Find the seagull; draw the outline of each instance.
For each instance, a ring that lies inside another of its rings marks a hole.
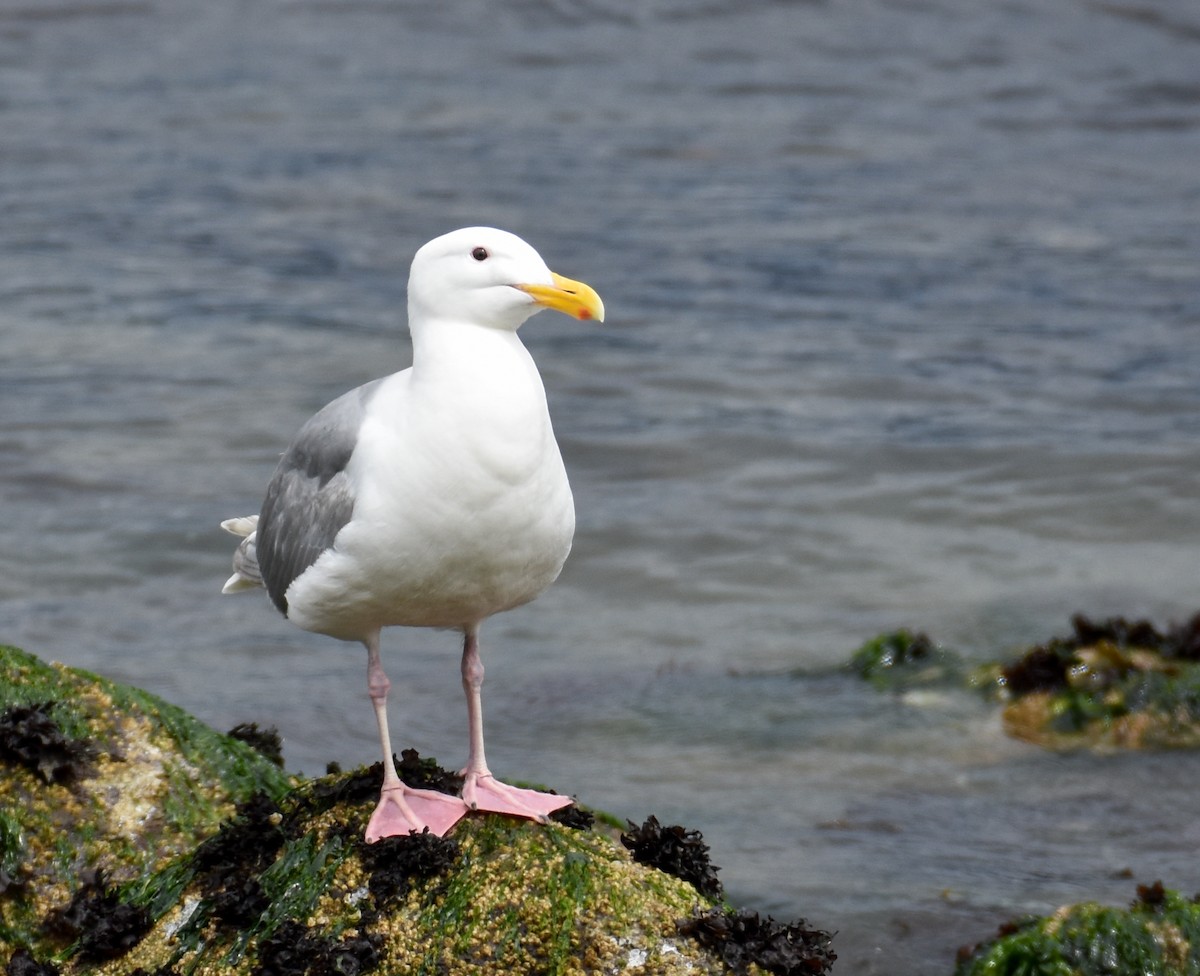
[[[479,626],[490,616],[532,601],[558,577],[571,547],[575,521],[571,490],[553,430],[540,374],[516,332],[527,318],[548,307],[583,320],[604,321],[604,303],[590,286],[552,273],[535,249],[514,234],[484,226],[453,231],[422,246],[413,259],[408,285],[408,319],[412,342],[412,366],[354,389],[330,402],[303,425],[273,473],[259,515],[226,520],[221,527],[240,537],[225,594],[263,586],[279,611],[301,628],[366,646],[368,686],[384,758],[381,794],[366,831],[367,842],[426,830],[443,837],[468,811],[479,810],[545,821],[548,814],[573,802],[569,797],[513,787],[494,778],[485,759],[481,696],[484,670],[479,651]],[[461,798],[405,785],[397,775],[388,728],[387,701],[390,684],[379,657],[381,629],[393,626],[456,629],[463,634],[461,673],[467,704],[469,747]]]

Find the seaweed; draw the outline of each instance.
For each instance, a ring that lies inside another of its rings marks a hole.
[[[552,812],[549,816],[550,820],[563,826],[576,830],[590,830],[594,825],[596,818],[592,812],[581,807],[575,803]]]
[[[1079,614],[1072,617],[1072,634],[1034,646],[1016,660],[994,670],[995,688],[1008,702],[1003,720],[1008,733],[1016,737],[1058,748],[1105,745],[1126,748],[1179,748],[1200,746],[1200,670],[1196,647],[1200,642],[1200,615],[1162,632],[1147,620],[1116,617],[1097,622]]]
[[[190,856],[190,868],[199,878],[200,889],[218,926],[238,930],[252,927],[270,907],[272,901],[263,888],[260,877],[274,862],[286,839],[281,825],[282,816],[276,803],[260,792],[239,805],[233,818],[221,824],[217,833],[200,844]]]
[[[964,668],[958,654],[937,645],[924,633],[902,629],[882,634],[866,642],[854,652],[848,666],[851,671],[880,690],[904,691],[912,688],[945,685],[957,682]]]
[[[851,666],[866,679],[881,670],[929,660],[935,655],[934,644],[927,635],[919,632],[915,634],[905,629],[883,634],[862,645],[852,657]]]
[[[1073,667],[1077,664],[1077,652],[1084,648],[1107,647],[1121,651],[1136,649],[1151,651],[1167,660],[1193,662],[1200,661],[1200,612],[1181,625],[1170,625],[1165,633],[1145,618],[1132,620],[1118,616],[1096,622],[1082,613],[1071,617],[1072,634],[1066,638],[1059,637],[1033,647],[1016,661],[1001,668],[1003,682],[1013,695],[1020,695],[1038,691],[1057,691],[1070,685]],[[1119,656],[1112,654],[1114,671],[1122,666]]]
[[[377,910],[381,910],[407,896],[414,880],[431,878],[446,873],[459,857],[460,845],[452,839],[439,837],[426,829],[423,833],[383,838],[374,844],[359,841],[358,855],[369,875],[368,886]]]
[[[358,804],[377,796],[382,780],[382,763],[376,763],[371,766],[356,769],[347,775],[339,769],[330,770],[326,776],[302,785],[303,795],[293,794],[293,799],[297,800],[298,805],[316,815],[342,804]]]
[[[1067,906],[1044,918],[1026,918],[1003,924],[992,941],[959,949],[956,976],[1058,976],[1065,972],[1078,976],[1110,976],[1114,973],[1138,973],[1147,976],[1177,976],[1181,973],[1195,973],[1200,962],[1200,908],[1195,899],[1186,899],[1157,882],[1137,886],[1137,896],[1127,909],[1088,903]]]
[[[326,776],[308,783],[302,794],[292,794],[296,802],[291,817],[313,816],[342,804],[356,804],[377,797],[383,780],[383,766],[380,761],[369,766],[357,769],[346,775],[335,762],[329,765]],[[396,763],[397,772],[404,783],[411,788],[436,790],[452,795],[458,795],[463,781],[462,776],[441,768],[433,758],[422,759],[416,749],[405,749]]]
[[[1066,641],[1056,640],[1044,645],[1035,646],[1019,659],[1001,668],[1001,682],[1014,695],[1018,696],[1038,691],[1055,691],[1067,687],[1067,676],[1075,647]]]
[[[1181,624],[1170,624],[1165,632],[1161,631],[1150,621],[1140,618],[1131,621],[1123,617],[1116,617],[1096,622],[1081,614],[1077,614],[1072,617],[1074,640],[1080,647],[1107,641],[1115,644],[1119,647],[1137,647],[1152,650],[1168,658],[1193,661],[1200,660],[1200,612]]]
[[[210,889],[218,888],[227,877],[242,873],[257,875],[271,863],[285,840],[279,807],[268,797],[260,792],[239,805],[233,818],[222,823],[217,833],[200,844],[192,854],[192,865],[202,877],[204,886]]]
[[[1157,880],[1150,885],[1137,885],[1136,892],[1136,900],[1132,903],[1132,907],[1159,908],[1165,905],[1168,896],[1161,880]]]
[[[67,736],[51,714],[55,702],[43,701],[28,705],[13,705],[0,716],[0,758],[23,766],[41,778],[46,784],[67,783],[82,778],[89,772],[97,754],[91,743]]]
[[[75,951],[84,961],[97,962],[118,958],[135,946],[151,928],[152,920],[146,908],[123,901],[117,890],[109,888],[102,872],[97,872],[93,878],[84,882],[76,891],[68,905],[57,912],[50,924],[53,929],[76,940]]]
[[[652,814],[639,828],[631,821],[627,821],[630,831],[621,834],[621,842],[630,852],[635,861],[657,869],[692,884],[700,894],[715,900],[722,897],[723,887],[717,876],[718,868],[709,861],[709,849],[698,830],[688,830],[678,825],[663,827]]]
[[[261,730],[257,723],[240,723],[226,733],[229,737],[247,744],[262,756],[279,768],[284,768],[284,761],[282,751],[282,739],[277,729],[272,726]]]
[[[6,966],[6,976],[60,976],[60,969],[51,963],[36,961],[27,949],[18,949],[12,955]]]
[[[262,940],[258,952],[258,965],[254,970],[255,976],[358,976],[377,967],[381,958],[382,937],[373,934],[348,936],[339,941],[316,934],[299,922],[285,920],[272,935]]]
[[[1182,624],[1172,626],[1168,634],[1172,656],[1180,660],[1195,661],[1200,661],[1200,613],[1197,613]]]
[[[398,774],[407,786],[418,789],[429,789],[453,795],[458,795],[463,785],[463,775],[443,769],[433,758],[421,759],[416,749],[404,749],[396,766]]]
[[[804,918],[788,923],[778,923],[769,915],[764,921],[757,912],[728,910],[716,908],[677,922],[679,933],[692,938],[704,947],[717,952],[724,962],[740,976],[749,973],[751,963],[779,976],[817,976],[827,972],[837,957],[831,948],[832,935],[822,930],[810,928]]]
[[[17,819],[5,811],[0,811],[0,897],[10,891],[23,892],[28,882],[26,869],[24,863],[28,853],[22,834],[21,825]]]

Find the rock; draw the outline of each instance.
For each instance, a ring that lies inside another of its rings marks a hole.
[[[1138,899],[1127,909],[1087,903],[1063,907],[1049,916],[1030,918],[1005,925],[993,941],[961,950],[955,976],[987,976],[1018,973],[1029,976],[1110,976],[1119,972],[1147,976],[1183,976],[1200,971],[1200,906],[1195,899],[1183,897],[1158,883],[1138,888]]]
[[[225,737],[152,695],[79,670],[44,663],[20,650],[0,646],[0,835],[0,943],[42,954],[75,938],[69,911],[80,893],[134,881],[194,847],[232,813],[236,803],[259,793],[281,797],[289,785],[288,776],[245,744]]]
[[[362,839],[380,782],[379,766],[295,782],[239,740],[218,734],[149,695],[6,649],[0,699],[12,733],[0,752],[0,791],[16,786],[21,803],[1,820],[0,962],[11,976],[167,976],[176,972],[206,976],[358,976],[362,974],[665,974],[823,974],[834,959],[829,935],[799,920],[785,925],[720,903],[720,885],[698,832],[649,820],[622,836],[613,820],[570,806],[546,826],[493,815],[470,815],[445,840],[426,834],[366,844]],[[409,751],[399,764],[402,777],[429,788],[453,790],[457,778]]]
[[[967,669],[958,655],[932,642],[926,635],[902,630],[881,635],[865,643],[853,655],[847,669],[879,690],[909,696],[929,690],[972,689],[1003,705],[1002,724],[1010,736],[1048,748],[1106,750],[1192,748],[1200,746],[1200,617],[1199,613],[1184,624],[1160,631],[1148,621],[1116,617],[1098,623],[1076,614],[1071,637],[1055,638],[1030,648],[1013,660]]]
[[[925,688],[942,688],[963,683],[962,665],[958,656],[951,651],[935,644],[927,635],[903,629],[882,634],[864,643],[851,657],[849,670],[881,691],[907,692]]]
[[[1078,614],[1072,621],[1074,633],[1031,648],[1017,660],[993,668],[993,686],[1005,704],[1003,719],[1006,731],[1013,737],[1055,749],[1091,748],[1101,749],[1193,748],[1200,745],[1200,615],[1163,633],[1147,621],[1116,618],[1097,623]]]

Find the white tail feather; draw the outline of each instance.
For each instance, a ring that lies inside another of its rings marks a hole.
[[[260,587],[261,583],[254,581],[235,572],[225,583],[221,590],[222,594],[230,594]]]
[[[222,589],[224,595],[262,586],[262,579],[256,556],[256,531],[258,515],[225,520],[221,524],[221,528],[233,535],[243,537],[233,556],[233,574],[225,583]]]
[[[234,518],[225,520],[220,523],[220,527],[231,534],[241,537],[246,537],[256,530],[257,525],[259,518],[258,514],[250,516]]]

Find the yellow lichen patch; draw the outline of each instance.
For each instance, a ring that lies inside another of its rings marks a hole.
[[[164,801],[175,776],[181,775],[193,781],[200,779],[196,770],[179,757],[178,752],[164,747],[154,740],[154,727],[144,718],[140,720],[127,719],[120,724],[121,752],[116,755],[107,754],[99,757],[97,775],[82,784],[95,796],[103,817],[103,829],[114,836],[137,837],[154,836],[159,838],[159,853],[167,857],[184,852],[191,844],[181,842],[166,814]],[[232,812],[232,803],[218,805],[216,813],[226,815]],[[164,830],[174,837],[164,838]],[[175,841],[163,846],[163,840]]]
[[[1111,715],[1101,715],[1080,726],[1061,730],[1055,726],[1063,707],[1062,699],[1049,692],[1034,692],[1025,695],[1008,704],[1003,711],[1002,720],[1006,733],[1015,738],[1050,749],[1071,750],[1085,747],[1097,752],[1167,748],[1186,748],[1200,746],[1200,728],[1189,714],[1179,711],[1170,714],[1154,709]]]
[[[1020,740],[1043,745],[1051,745],[1046,727],[1052,696],[1047,692],[1035,692],[1024,695],[1012,702],[1003,710],[1002,719],[1004,729],[1007,734]]]
[[[171,959],[171,940],[164,933],[175,933],[196,908],[199,899],[187,898],[160,919],[150,934],[119,959],[85,969],[96,976],[120,973],[130,973],[140,969],[151,973],[168,964]],[[79,967],[79,971],[84,971],[84,967]]]
[[[18,878],[21,883],[16,895],[0,899],[0,918],[7,928],[14,926],[17,913],[40,919],[67,905],[76,887],[78,874],[90,866],[90,859],[81,847],[73,828],[96,815],[95,803],[64,784],[46,784],[24,769],[7,767],[4,776],[5,813],[21,825],[20,841],[22,850]]]
[[[1178,926],[1169,922],[1158,923],[1150,921],[1145,926],[1161,949],[1164,961],[1170,966],[1181,973],[1187,971],[1189,965],[1191,946]]]
[[[1061,928],[1072,916],[1074,906],[1070,905],[1063,905],[1058,908],[1047,920],[1044,927],[1046,933],[1052,935],[1056,934]]]
[[[1150,712],[1141,712],[1122,716],[1113,721],[1110,734],[1111,741],[1114,746],[1124,749],[1140,749],[1148,746],[1148,740],[1162,724],[1160,717]]]
[[[484,822],[464,829],[459,867],[431,903],[421,906],[418,922],[397,913],[384,923],[393,962],[416,972],[463,974],[585,973],[624,970],[632,957],[644,972],[647,965],[674,967],[661,971],[696,972],[696,952],[681,954],[675,944],[675,922],[707,902],[688,884],[632,862],[625,851],[604,835],[571,831],[557,826],[512,828]]]

